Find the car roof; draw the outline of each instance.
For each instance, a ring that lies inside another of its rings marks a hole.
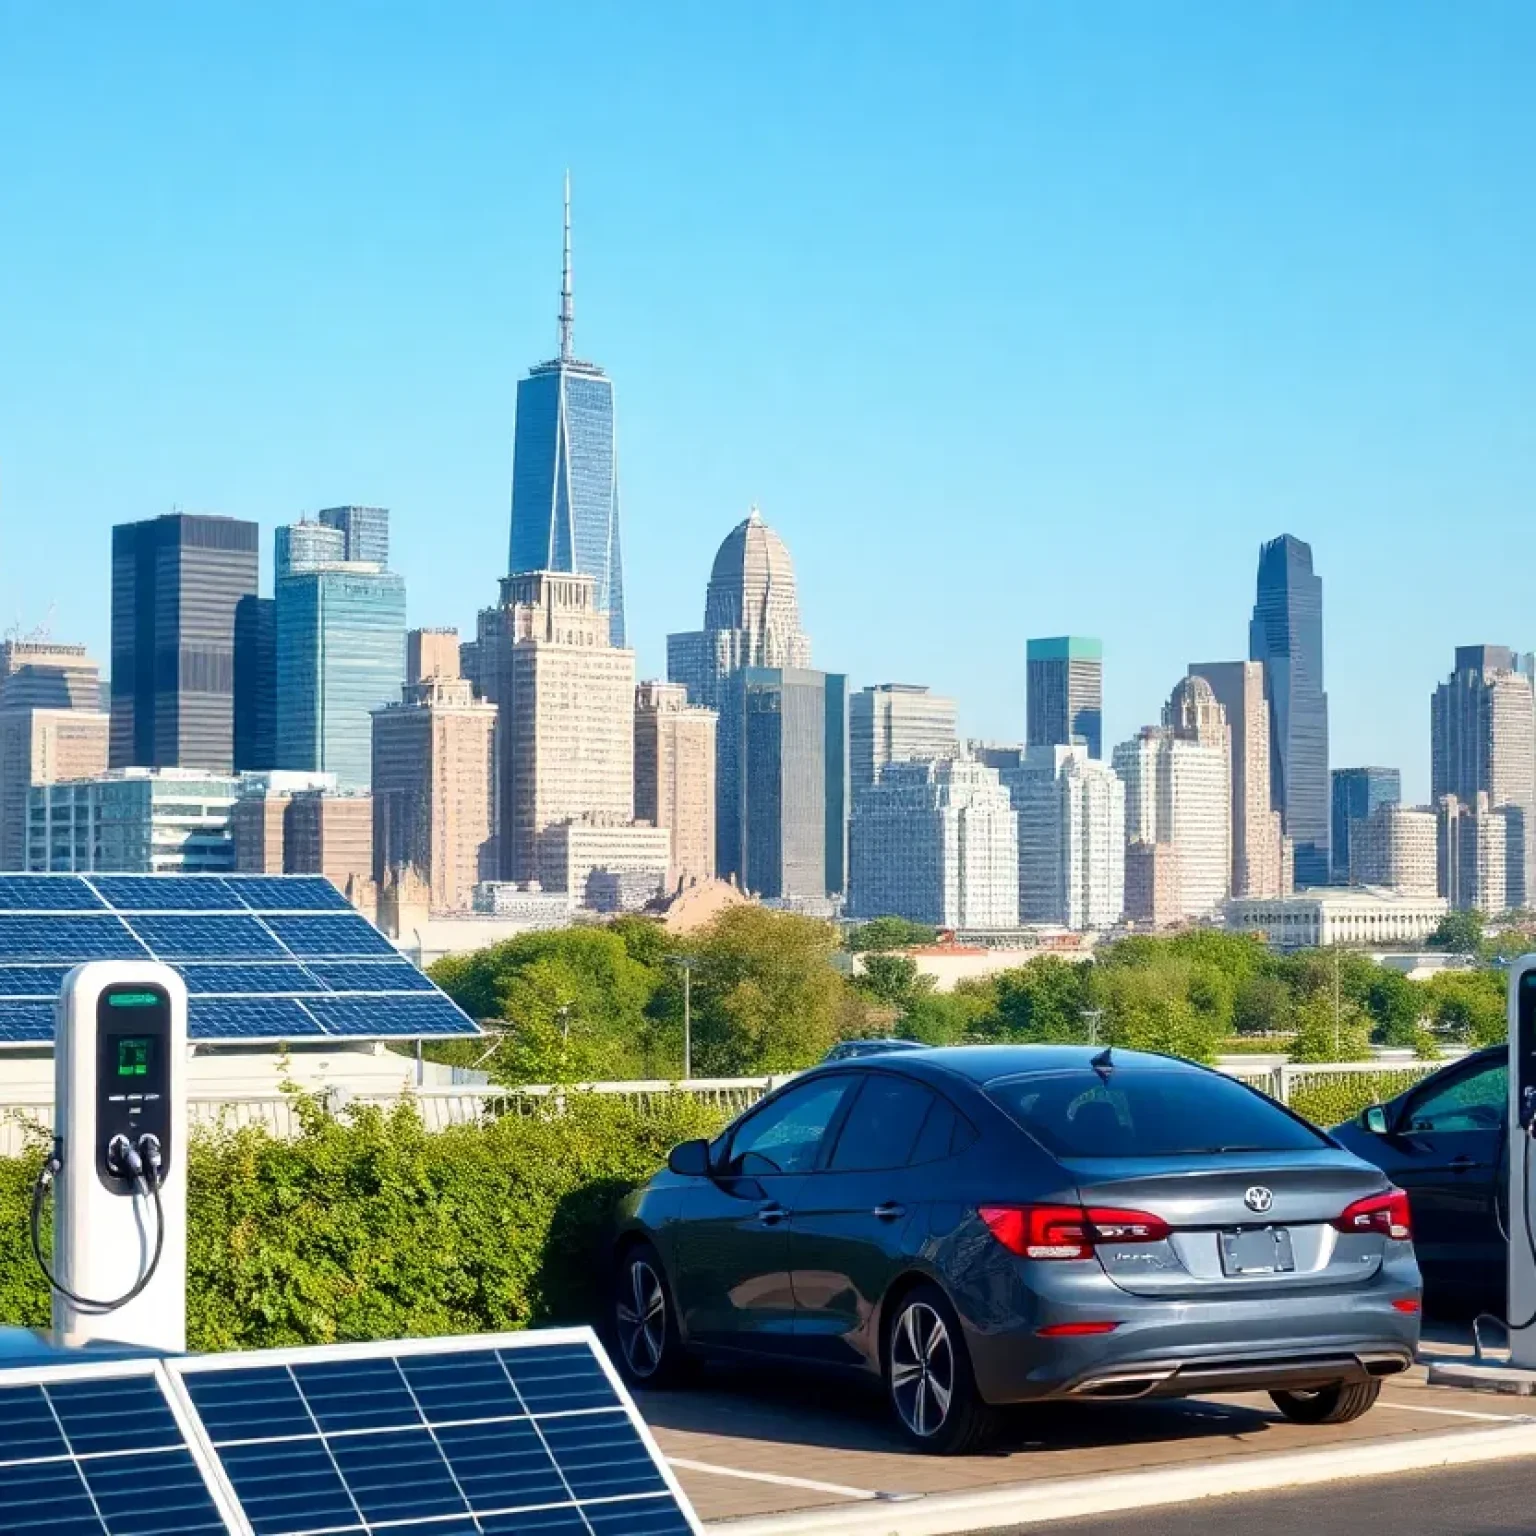
[[[1107,1047],[1063,1045],[1003,1044],[938,1047],[881,1057],[874,1056],[829,1062],[815,1071],[852,1067],[896,1066],[912,1076],[960,1077],[978,1084],[1021,1074],[1090,1068]],[[1113,1069],[1201,1071],[1206,1070],[1181,1059],[1115,1047],[1112,1052]]]

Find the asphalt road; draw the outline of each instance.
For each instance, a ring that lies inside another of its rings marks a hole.
[[[1050,1531],[1064,1536],[1224,1536],[1239,1532],[1263,1532],[1278,1536],[1357,1536],[1375,1530],[1413,1536],[1529,1536],[1536,1531],[1536,1460],[1516,1460],[1393,1478],[1370,1479],[1357,1485],[1336,1483],[1288,1492],[1210,1500],[1142,1511],[1053,1523]],[[1018,1536],[1039,1536],[1041,1525],[1014,1528]]]

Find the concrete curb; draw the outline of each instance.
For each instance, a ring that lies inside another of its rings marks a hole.
[[[904,1503],[873,1502],[709,1523],[708,1530],[718,1536],[806,1536],[834,1532],[841,1536],[958,1536],[1093,1515],[1346,1480],[1421,1472],[1444,1467],[1536,1456],[1536,1423],[1524,1421],[1509,1427],[1409,1436],[1309,1452],[1234,1457],[1199,1465],[1102,1476],[1015,1483],[962,1493],[930,1495]]]

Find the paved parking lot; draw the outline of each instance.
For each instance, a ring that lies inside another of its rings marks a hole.
[[[1267,1397],[1250,1396],[1118,1405],[1052,1404],[1016,1412],[1005,1440],[989,1454],[964,1458],[928,1457],[907,1452],[887,1425],[881,1400],[854,1387],[758,1374],[731,1376],[714,1372],[693,1390],[639,1395],[640,1407],[705,1522],[804,1510],[849,1507],[875,1500],[969,1491],[1009,1484],[1209,1463],[1212,1459],[1312,1450],[1405,1437],[1483,1430],[1535,1412],[1530,1402],[1427,1386],[1422,1367],[1387,1385],[1375,1410],[1347,1427],[1308,1428],[1292,1425],[1271,1410]]]

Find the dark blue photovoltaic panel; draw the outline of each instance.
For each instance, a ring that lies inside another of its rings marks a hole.
[[[0,911],[21,911],[102,910],[103,903],[77,876],[9,874],[0,876]]]
[[[387,939],[360,914],[350,912],[346,914],[268,916],[264,920],[294,955],[300,958],[352,958],[393,957],[397,953]]]
[[[324,985],[296,962],[178,964],[177,969],[187,984],[189,994],[249,995],[266,996],[325,992]]]
[[[8,961],[60,961],[72,964],[94,959],[145,959],[146,953],[117,917],[108,915],[50,916],[0,914],[0,959]]]
[[[70,968],[62,965],[49,966],[31,965],[0,965],[0,997],[18,997],[55,998],[60,991],[63,979]]]
[[[196,997],[188,999],[188,1033],[193,1040],[237,1039],[277,1041],[318,1037],[322,1032],[297,1000],[278,998],[222,999]]]
[[[390,991],[436,992],[436,988],[430,979],[412,963],[403,959],[394,961],[365,962],[317,961],[309,963],[308,970],[332,991],[348,993]]]
[[[199,959],[239,959],[286,958],[281,947],[253,916],[209,915],[205,916],[137,916],[130,919],[133,928],[156,958],[168,961]]]
[[[152,1375],[109,1376],[82,1373],[81,1378],[38,1384],[11,1384],[0,1374],[0,1532],[5,1536],[190,1536],[227,1531],[188,1448]]]
[[[93,874],[87,877],[109,906],[124,913],[188,911],[241,911],[243,906],[221,876],[206,876]]]
[[[38,1042],[52,1042],[55,1030],[55,1003],[50,1001],[20,1001],[13,999],[0,999],[0,1044],[11,1045]]]
[[[378,1344],[365,1353],[301,1351],[285,1369],[256,1354],[217,1362],[173,1361],[256,1536],[290,1536],[309,1531],[474,1532],[478,1536],[589,1536],[694,1536],[696,1530],[587,1341],[538,1343],[532,1335],[518,1347],[424,1348]]]
[[[386,998],[359,998],[330,995],[306,999],[305,1005],[329,1034],[382,1037],[387,1036],[420,1037],[436,1035],[466,1035],[476,1033],[475,1025],[448,999],[442,995],[398,996]]]
[[[345,896],[324,876],[239,876],[227,878],[229,888],[246,907],[263,913],[288,910],[345,912],[352,910]]]

